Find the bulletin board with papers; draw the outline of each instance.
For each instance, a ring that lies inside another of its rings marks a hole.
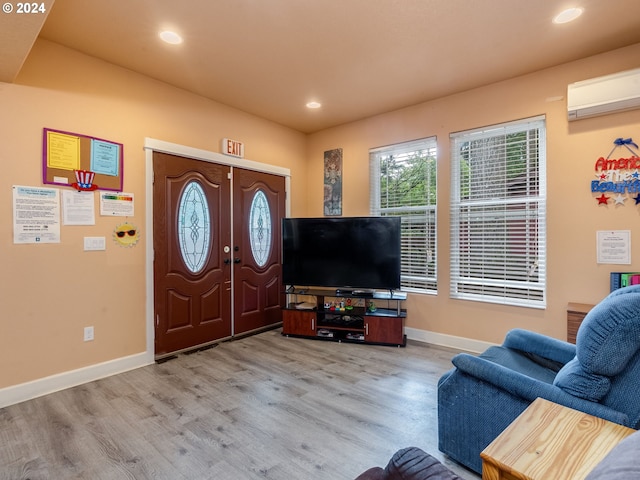
[[[123,191],[123,145],[120,143],[80,134],[45,128],[43,128],[43,183],[76,187],[80,190],[98,189],[102,190]]]

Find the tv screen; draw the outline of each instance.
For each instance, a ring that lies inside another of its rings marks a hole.
[[[351,289],[385,289],[392,290],[400,288],[400,254],[401,250],[399,217],[338,217],[334,218],[284,218],[282,222],[283,262],[283,284],[308,287],[333,287],[344,290]]]

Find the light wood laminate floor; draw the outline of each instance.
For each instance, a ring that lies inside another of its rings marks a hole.
[[[442,373],[451,368],[450,358],[457,352],[409,340],[406,348],[349,344],[282,337],[276,329],[139,369],[0,409],[0,479],[87,479],[96,480],[146,479],[289,480],[306,479],[331,480],[352,479],[371,466],[384,466],[395,451],[406,446],[418,446],[443,461],[443,455],[437,450],[437,419],[436,384]],[[444,463],[465,479],[479,479],[475,474],[445,459]]]

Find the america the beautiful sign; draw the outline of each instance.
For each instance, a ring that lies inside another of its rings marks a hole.
[[[614,147],[606,158],[600,156],[595,163],[595,174],[597,179],[591,181],[591,192],[599,196],[593,197],[598,201],[598,205],[626,205],[628,200],[635,201],[634,205],[640,205],[640,158],[638,152],[638,145],[630,138],[617,138],[614,142]],[[625,155],[618,158],[610,158],[614,153],[622,148]]]

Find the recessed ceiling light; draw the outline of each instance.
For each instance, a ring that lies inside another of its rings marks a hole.
[[[576,19],[583,14],[584,9],[579,7],[575,7],[571,8],[565,10],[561,12],[555,17],[554,16],[553,22],[557,24],[562,24],[570,22]]]
[[[316,101],[311,101],[306,104],[307,107],[311,109],[317,109],[321,107],[322,106],[321,103],[320,103]]]
[[[174,45],[180,44],[183,42],[183,38],[177,33],[173,31],[166,30],[159,33],[160,38],[165,42]]]

